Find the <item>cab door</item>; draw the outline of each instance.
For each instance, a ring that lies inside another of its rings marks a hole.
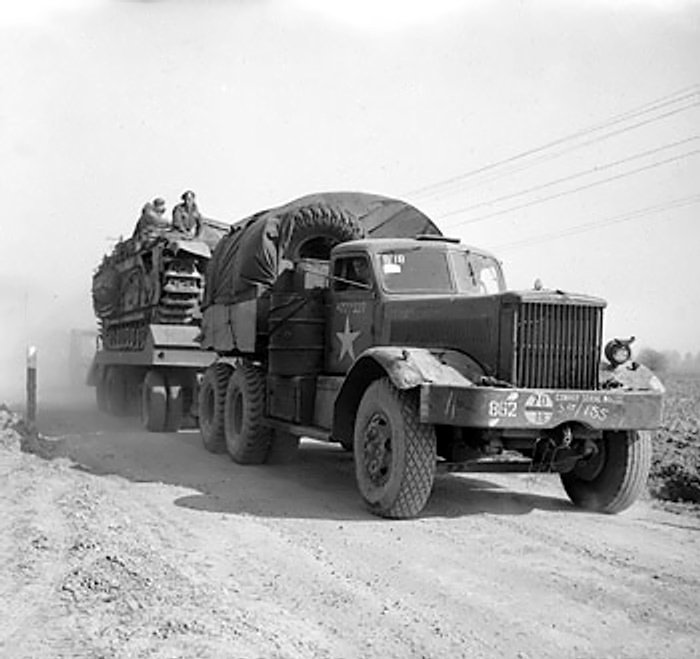
[[[337,375],[346,373],[359,355],[374,343],[373,313],[375,305],[377,288],[369,257],[365,254],[344,254],[334,259],[330,289],[328,333],[326,343],[326,371]]]

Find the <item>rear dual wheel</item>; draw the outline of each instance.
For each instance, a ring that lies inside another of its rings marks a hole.
[[[226,451],[226,441],[224,423],[227,386],[233,371],[232,367],[225,363],[215,363],[206,369],[201,384],[199,394],[199,409],[198,416],[200,432],[204,446],[210,453],[222,453]]]
[[[169,385],[166,377],[162,372],[151,370],[146,373],[142,385],[141,408],[141,418],[143,426],[150,432],[173,432],[178,431],[182,422],[183,410],[183,387],[177,384]]]
[[[232,459],[239,464],[260,464],[266,461],[272,439],[272,430],[264,424],[265,408],[265,379],[263,371],[248,360],[241,359],[230,378],[226,390],[224,416],[224,430],[226,447]]]
[[[100,392],[104,396],[103,403],[107,412],[115,416],[126,416],[129,411],[128,380],[124,368],[112,366],[110,366],[105,373],[102,392],[98,391],[98,407],[100,404]]]

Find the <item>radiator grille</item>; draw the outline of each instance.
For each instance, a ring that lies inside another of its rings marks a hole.
[[[517,386],[575,389],[597,389],[597,375],[601,352],[602,330],[602,307],[591,306],[527,302],[519,304],[515,316],[514,379]]]

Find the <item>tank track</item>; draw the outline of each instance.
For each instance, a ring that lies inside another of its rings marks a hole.
[[[118,244],[113,255],[105,259],[95,275],[94,281],[101,279],[103,271],[113,279],[106,279],[106,285],[112,286],[111,300],[103,295],[98,313],[100,334],[104,348],[108,350],[137,351],[145,348],[150,324],[199,325],[201,321],[201,304],[204,286],[203,268],[205,264],[199,262],[197,257],[185,253],[176,255],[169,253],[157,244],[151,250],[133,252],[133,245]],[[93,284],[93,296],[98,285]]]
[[[202,317],[200,307],[203,294],[204,280],[194,261],[190,259],[174,259],[164,274],[160,297],[154,315],[153,322],[168,324],[187,324],[198,323]]]

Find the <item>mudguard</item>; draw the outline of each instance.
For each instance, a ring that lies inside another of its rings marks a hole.
[[[396,387],[401,390],[412,389],[424,384],[437,384],[462,388],[474,387],[484,374],[483,368],[469,356],[454,350],[447,350],[394,346],[380,346],[367,349],[357,359],[348,373],[335,400],[333,420],[333,437],[344,443],[351,443],[353,433],[356,411],[366,388],[374,380],[387,376]]]
[[[601,365],[599,373],[599,381],[601,389],[616,389],[622,391],[646,391],[665,392],[665,387],[657,376],[647,367],[636,362],[631,361],[615,367],[605,363]]]

